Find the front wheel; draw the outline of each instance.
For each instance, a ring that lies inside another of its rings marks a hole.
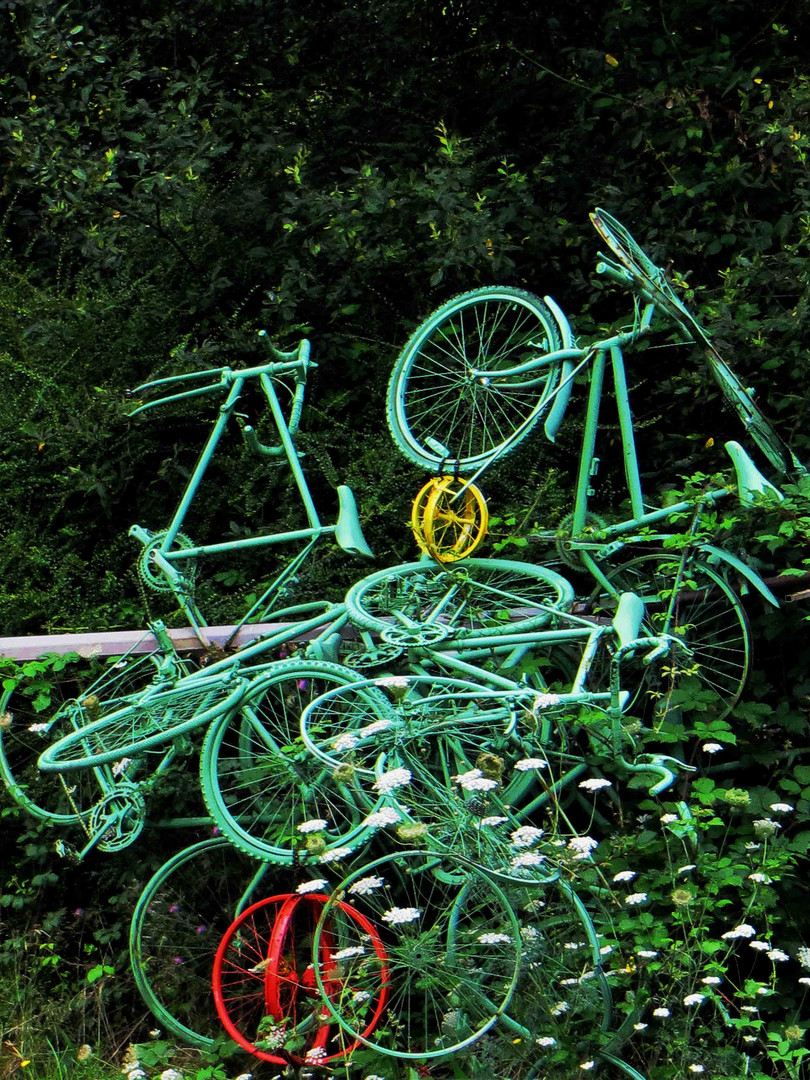
[[[547,568],[508,560],[470,558],[451,571],[426,561],[402,565],[369,575],[350,589],[346,597],[346,604],[351,620],[360,627],[382,635],[389,642],[394,629],[410,636],[409,645],[431,645],[447,637],[462,636],[466,639],[533,630],[549,623],[557,611],[565,610],[574,598],[573,589],[567,580]]]
[[[558,378],[560,364],[552,364],[516,375],[509,371],[562,347],[561,337],[552,311],[544,301],[528,292],[506,287],[489,287],[459,295],[438,309],[414,332],[393,368],[387,395],[387,420],[394,442],[410,461],[433,472],[441,472],[443,466],[452,465],[457,472],[471,472],[515,447],[529,432],[545,410]]]
[[[721,719],[728,715],[741,696],[749,671],[751,656],[751,636],[748,621],[738,596],[717,571],[700,561],[652,553],[634,558],[608,572],[607,577],[620,591],[633,591],[643,600],[645,608],[644,626],[651,635],[670,635],[685,647],[674,646],[660,663],[646,667],[637,662],[638,688],[651,701],[653,710],[659,719],[670,709],[694,702],[712,719]],[[597,607],[609,609],[614,602],[600,593],[595,600]]]

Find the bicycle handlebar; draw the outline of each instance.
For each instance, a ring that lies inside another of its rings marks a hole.
[[[297,385],[297,390],[305,385],[309,368],[318,366],[310,358],[310,342],[303,338],[296,349],[290,352],[283,352],[275,348],[269,341],[265,343],[269,353],[275,358],[268,363],[249,368],[233,369],[228,366],[195,372],[188,372],[141,384],[127,393],[133,395],[159,387],[167,387],[175,384],[213,378],[217,380],[206,385],[155,399],[141,405],[126,415],[134,416],[156,406],[197,397],[227,392],[235,382],[258,378],[292,374]],[[266,331],[260,331],[260,337],[266,337]]]

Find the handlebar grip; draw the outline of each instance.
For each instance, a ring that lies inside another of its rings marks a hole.
[[[628,288],[633,288],[636,284],[632,275],[626,270],[620,267],[605,261],[599,261],[596,266],[596,273],[609,279],[617,284],[621,285]]]

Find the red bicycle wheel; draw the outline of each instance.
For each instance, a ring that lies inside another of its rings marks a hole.
[[[214,961],[213,986],[216,1009],[226,1031],[239,1045],[259,1059],[278,1064],[321,1064],[348,1055],[360,1042],[347,1037],[327,1009],[315,978],[312,938],[327,895],[311,894],[285,894],[263,899],[244,911],[231,925],[221,941]],[[372,924],[348,904],[340,902],[339,907],[368,938],[379,974],[378,987],[363,1013],[368,1018],[363,1035],[370,1034],[382,1018],[388,996],[388,964],[384,948]],[[346,995],[347,972],[339,942],[327,926],[320,937],[319,962],[328,998]]]

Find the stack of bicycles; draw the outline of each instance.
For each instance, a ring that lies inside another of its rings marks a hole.
[[[350,488],[338,488],[339,520],[322,525],[295,448],[310,361],[308,342],[252,368],[195,372],[140,386],[138,411],[204,397],[219,403],[215,422],[167,529],[133,526],[144,587],[172,595],[205,648],[209,630],[195,590],[197,569],[205,559],[272,544],[301,546],[233,629],[263,627],[252,642],[199,667],[177,653],[162,622],[150,624],[151,652],[132,651],[45,716],[35,685],[9,684],[0,703],[0,771],[12,797],[34,815],[84,838],[71,856],[122,849],[138,840],[154,786],[201,736],[199,785],[217,836],[186,848],[167,862],[146,886],[133,915],[130,950],[134,975],[148,1006],[169,1031],[195,1046],[211,1049],[224,1032],[254,1056],[278,1064],[389,1069],[385,1062],[410,1061],[439,1075],[539,1077],[592,1060],[636,1078],[636,1070],[617,1056],[638,1015],[614,1016],[613,995],[632,975],[610,921],[611,886],[600,877],[591,831],[611,824],[596,808],[594,793],[630,779],[657,795],[673,783],[680,761],[646,749],[650,734],[692,692],[710,696],[717,717],[729,711],[742,693],[750,656],[749,624],[725,572],[731,569],[775,603],[763,581],[736,557],[699,539],[702,511],[732,492],[723,487],[667,508],[650,506],[642,495],[622,350],[650,332],[659,309],[705,348],[709,366],[752,439],[783,475],[804,471],[655,267],[615,219],[598,210],[592,220],[612,251],[598,270],[635,292],[633,327],[581,349],[556,303],[507,288],[480,289],[447,303],[416,331],[393,369],[387,413],[394,440],[412,462],[435,473],[415,498],[412,523],[422,559],[361,578],[340,603],[288,603],[296,575],[324,535],[351,554],[370,557]],[[539,536],[592,583],[578,598],[566,576],[547,566],[476,556],[487,530],[486,503],[475,481],[543,420],[549,440],[559,431],[577,375],[587,372],[591,383],[573,510],[560,529]],[[308,524],[299,530],[195,543],[182,531],[220,439],[237,423],[250,453],[289,464]],[[609,357],[616,392],[631,518],[606,526],[590,513],[600,401]],[[777,494],[738,444],[728,444],[743,501]],[[237,409],[251,393],[264,396],[277,435],[267,444]],[[687,530],[667,531],[686,516]]]

